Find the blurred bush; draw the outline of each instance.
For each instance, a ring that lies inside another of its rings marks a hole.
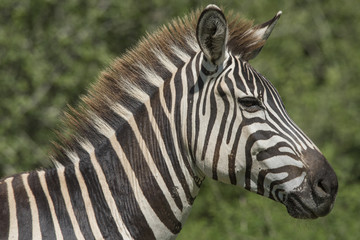
[[[212,1],[229,9],[240,12],[244,17],[255,19],[255,23],[262,23],[274,16],[278,10],[283,10],[283,14],[271,37],[258,57],[251,62],[256,69],[274,83],[281,95],[291,117],[314,141],[328,158],[338,175],[340,184],[338,198],[333,212],[327,217],[312,221],[294,220],[288,216],[284,207],[279,204],[238,188],[206,180],[198,198],[195,202],[193,211],[180,234],[181,239],[357,239],[358,217],[360,210],[359,194],[360,166],[357,161],[360,157],[360,89],[358,81],[360,73],[360,29],[357,25],[360,21],[360,3],[351,0],[337,1],[333,0],[277,1],[234,1]],[[154,1],[66,0],[62,1],[50,0],[1,0],[0,8],[0,176],[48,165],[47,153],[54,138],[53,130],[59,123],[59,118],[67,104],[74,105],[79,97],[113,58],[120,55],[131,46],[147,31],[151,32],[174,17],[181,16],[198,7],[207,5],[210,1],[172,1],[158,0]]]

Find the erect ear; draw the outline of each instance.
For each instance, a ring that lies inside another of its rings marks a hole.
[[[224,15],[220,8],[215,5],[208,5],[203,11],[200,16],[198,22],[196,31],[196,35],[198,43],[205,56],[206,60],[210,61],[212,64],[217,65],[221,64],[224,60],[227,41],[228,35],[228,28],[226,20]]]
[[[279,11],[272,19],[262,24],[252,27],[249,32],[250,38],[254,39],[249,47],[244,49],[241,58],[248,61],[254,58],[258,55],[271,33],[282,13],[282,11]],[[250,47],[253,46],[259,46],[255,48]]]

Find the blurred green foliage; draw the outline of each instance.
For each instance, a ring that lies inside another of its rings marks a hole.
[[[223,185],[207,178],[192,211],[178,239],[358,239],[360,203],[360,165],[357,161],[360,157],[360,89],[358,81],[360,74],[360,27],[360,2],[351,0],[319,0],[271,1],[259,0],[249,1],[231,0],[211,2],[241,13],[246,18],[255,19],[255,23],[262,23],[274,16],[279,9],[284,13],[261,54],[251,62],[255,68],[273,82],[279,91],[291,117],[314,141],[324,153],[334,168],[339,178],[339,193],[333,212],[327,217],[312,221],[296,220],[288,216],[284,207],[277,203],[233,186]],[[79,97],[113,58],[120,55],[137,41],[146,31],[151,32],[174,17],[181,16],[198,7],[207,5],[210,1],[197,1],[193,0],[177,1],[156,0],[152,1],[68,0],[61,1],[53,0],[1,0],[0,8],[0,176],[48,165],[47,153],[55,136],[53,131],[59,123],[59,118],[67,104],[74,105]]]

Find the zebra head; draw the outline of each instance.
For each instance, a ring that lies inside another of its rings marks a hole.
[[[200,15],[197,25],[196,37],[201,50],[201,60],[199,75],[192,92],[196,111],[192,115],[194,125],[190,148],[197,165],[205,175],[226,183],[243,186],[249,190],[283,203],[291,216],[298,218],[315,218],[328,214],[333,206],[338,187],[337,178],[333,170],[323,155],[310,139],[302,132],[288,116],[278,93],[272,84],[249,65],[248,61],[256,56],[263,46],[280,16],[281,12],[268,22],[248,29],[232,29],[232,23],[228,24],[224,14],[217,6],[209,5]]]

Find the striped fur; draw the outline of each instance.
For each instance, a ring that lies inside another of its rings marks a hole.
[[[67,115],[66,128],[60,136],[52,157],[56,167],[12,176],[0,181],[0,239],[143,239],[173,239],[180,231],[205,176],[228,183],[242,186],[249,190],[284,203],[293,217],[315,217],[323,215],[330,211],[336,194],[337,184],[313,179],[312,172],[318,173],[309,161],[316,156],[316,169],[330,168],[316,147],[289,118],[275,89],[271,83],[253,69],[247,61],[256,56],[261,49],[280,15],[279,13],[269,22],[253,27],[251,22],[239,19],[238,15],[230,14],[219,27],[229,26],[224,31],[229,34],[221,42],[208,45],[206,37],[198,38],[202,31],[196,31],[198,18],[204,16],[206,11],[210,17],[224,17],[220,9],[210,4],[202,14],[198,11],[175,21],[143,39],[137,46],[118,59],[105,71],[76,109],[71,108]],[[209,61],[199,47],[198,39],[205,42],[202,49],[218,44],[215,56],[221,56],[220,61]],[[329,169],[325,175],[335,176]],[[325,195],[319,200],[318,194]],[[314,189],[313,181],[319,189]],[[207,28],[206,33],[213,32]]]

